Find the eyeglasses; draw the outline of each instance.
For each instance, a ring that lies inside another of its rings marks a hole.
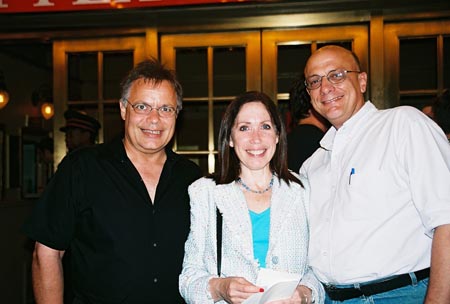
[[[321,86],[323,77],[326,77],[329,82],[333,84],[337,84],[343,82],[346,78],[347,77],[347,73],[362,73],[359,71],[353,71],[341,69],[337,69],[335,70],[329,71],[326,76],[314,75],[311,76],[305,79],[305,87],[306,85],[307,89],[312,90],[319,88]]]
[[[125,101],[130,104],[130,105],[137,114],[145,115],[149,114],[152,110],[156,110],[158,113],[160,117],[167,118],[172,117],[176,114],[178,109],[174,107],[170,106],[152,107],[152,106],[145,103],[138,103],[134,104],[125,98],[123,99]]]

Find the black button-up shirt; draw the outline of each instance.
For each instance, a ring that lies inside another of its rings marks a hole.
[[[136,169],[128,158],[121,140],[116,140],[110,143],[82,149],[66,156],[35,207],[31,217],[24,225],[24,232],[31,238],[47,246],[57,250],[70,250],[71,254],[70,261],[74,294],[80,303],[183,303],[178,291],[178,277],[181,272],[184,253],[184,244],[190,228],[190,218],[189,197],[187,191],[188,186],[201,175],[199,166],[166,148],[167,158],[157,188],[153,205],[144,184]]]

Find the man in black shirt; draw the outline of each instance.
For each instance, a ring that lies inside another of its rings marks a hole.
[[[70,261],[74,298],[73,303],[183,303],[178,291],[178,276],[181,271],[185,242],[190,228],[190,214],[187,187],[201,175],[199,167],[182,156],[176,154],[167,147],[174,134],[176,118],[182,106],[182,90],[174,74],[155,60],[149,60],[141,63],[132,70],[122,84],[122,95],[120,101],[120,112],[125,124],[125,136],[109,143],[78,150],[66,156],[35,207],[32,216],[24,225],[25,234],[36,241],[33,257],[33,286],[37,303],[63,303],[63,279],[61,259],[67,249],[72,253]]]

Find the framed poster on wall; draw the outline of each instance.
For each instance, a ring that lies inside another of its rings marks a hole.
[[[21,144],[21,178],[22,198],[37,198],[39,197],[48,181],[50,171],[50,167],[43,161],[41,144],[44,139],[48,138],[48,132],[40,128],[24,127],[22,129]]]

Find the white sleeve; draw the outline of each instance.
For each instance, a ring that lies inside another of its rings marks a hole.
[[[214,303],[209,292],[209,280],[213,277],[217,277],[216,273],[212,273],[208,270],[208,266],[212,263],[216,265],[216,257],[211,251],[206,249],[211,242],[210,237],[215,236],[215,232],[210,232],[211,226],[215,227],[215,209],[211,211],[207,184],[213,181],[203,178],[189,186],[189,191],[191,210],[191,223],[189,236],[185,244],[185,250],[182,273],[179,278],[179,289],[182,296],[187,303]],[[214,221],[214,225],[209,224]],[[214,219],[210,219],[212,215]]]
[[[406,120],[398,139],[400,143],[398,152],[399,160],[403,165],[408,174],[410,187],[413,201],[419,213],[428,235],[432,236],[434,229],[438,226],[450,223],[450,146],[446,137],[438,125],[428,118],[420,114],[412,113],[410,119]]]

